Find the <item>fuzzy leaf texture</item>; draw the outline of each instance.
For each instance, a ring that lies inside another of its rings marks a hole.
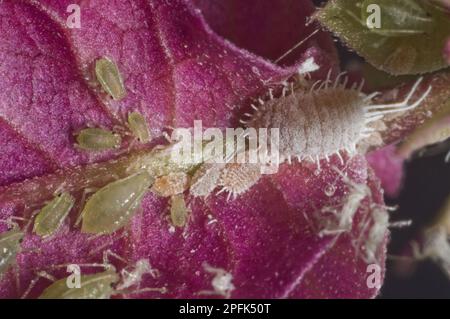
[[[205,265],[222,269],[231,275],[233,287],[229,296],[237,298],[369,298],[377,295],[380,287],[367,286],[367,264],[363,247],[368,235],[364,226],[372,217],[372,207],[384,205],[379,179],[362,155],[346,159],[344,166],[335,157],[319,171],[314,164],[301,163],[283,164],[277,174],[265,176],[247,192],[236,199],[228,201],[226,194],[212,195],[205,200],[184,194],[190,213],[185,227],[173,228],[169,215],[169,199],[150,192],[145,193],[140,210],[126,227],[111,234],[95,237],[81,233],[75,222],[82,208],[85,191],[99,188],[134,171],[141,160],[162,161],[149,150],[161,141],[162,133],[166,128],[191,127],[194,120],[202,120],[204,127],[235,127],[250,100],[265,92],[267,81],[288,78],[304,60],[312,57],[321,68],[311,76],[322,80],[330,68],[337,71],[336,52],[328,35],[323,32],[277,65],[272,62],[314,29],[303,24],[314,9],[309,1],[271,1],[270,6],[259,6],[257,1],[184,1],[180,0],[92,1],[55,0],[27,1],[4,0],[0,4],[0,31],[3,36],[0,46],[0,218],[4,221],[13,216],[29,219],[52,198],[54,193],[63,189],[78,200],[69,216],[55,235],[45,239],[33,234],[26,220],[19,223],[27,231],[13,265],[1,274],[0,297],[22,297],[39,271],[45,271],[59,279],[68,274],[56,265],[101,262],[103,250],[111,250],[125,260],[112,259],[118,271],[131,267],[144,258],[156,271],[152,274],[146,274],[135,288],[166,288],[164,295],[157,291],[116,295],[116,297],[167,298],[195,298],[222,297],[212,286],[214,276]],[[89,152],[76,147],[74,134],[88,127],[110,129],[124,125],[128,114],[135,111],[143,115],[148,125],[152,143],[139,147],[125,135],[120,148],[110,151]],[[338,235],[320,235],[320,227],[336,218],[332,213],[322,214],[323,208],[343,206],[352,187],[334,170],[333,166],[344,172],[354,183],[367,186],[370,191],[361,202],[349,231]],[[99,57],[107,57],[116,62],[121,72],[128,93],[122,100],[111,100],[95,85],[94,64]],[[82,29],[70,29],[65,26],[67,6],[75,2],[81,6]],[[375,257],[384,278],[385,252],[388,235],[387,230],[375,249]],[[40,278],[26,297],[38,297],[51,282]],[[155,165],[153,171],[163,175],[182,168]],[[259,30],[268,43],[249,37],[249,30]],[[299,24],[295,31],[286,32],[291,21]],[[232,18],[222,12],[233,12],[239,3],[238,14]],[[86,268],[83,273],[96,273],[98,269]],[[9,227],[0,223],[1,231],[5,232]]]
[[[377,68],[395,75],[406,74],[420,74],[435,71],[448,66],[448,62],[442,54],[446,41],[450,35],[450,19],[447,11],[443,8],[444,4],[425,0],[406,0],[392,1],[386,0],[376,1],[377,9],[372,8],[374,1],[361,1],[331,0],[315,16],[325,27],[334,33],[351,48]],[[375,22],[377,18],[380,25],[370,24]]]

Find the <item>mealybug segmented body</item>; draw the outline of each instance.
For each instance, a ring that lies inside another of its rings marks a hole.
[[[338,76],[334,83],[329,78],[331,73],[324,82],[316,82],[307,92],[302,88],[295,88],[292,82],[290,89],[284,88],[282,96],[274,97],[267,101],[261,101],[260,107],[252,106],[257,112],[247,121],[241,121],[249,127],[258,128],[279,128],[280,139],[278,147],[280,154],[280,162],[296,157],[300,161],[304,160],[319,161],[320,159],[327,158],[342,151],[346,151],[351,154],[356,151],[356,147],[360,141],[371,136],[374,131],[369,124],[383,118],[386,114],[406,111],[416,107],[430,94],[431,86],[418,100],[409,106],[410,101],[423,78],[419,79],[403,102],[390,104],[372,105],[371,101],[377,94],[366,95],[355,87],[350,89],[346,88],[346,81],[341,84],[339,80],[342,75]]]

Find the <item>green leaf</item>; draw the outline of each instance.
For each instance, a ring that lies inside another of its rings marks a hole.
[[[317,12],[315,16],[322,24],[342,39],[345,43],[377,68],[386,72],[397,75],[410,74],[417,74],[431,72],[447,67],[448,63],[444,58],[442,53],[447,39],[450,35],[450,19],[447,13],[438,7],[426,1],[414,0],[363,0],[359,1],[339,0],[331,0],[325,7]],[[375,18],[378,11],[379,19]]]

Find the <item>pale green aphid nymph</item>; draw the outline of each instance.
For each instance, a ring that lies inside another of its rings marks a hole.
[[[126,96],[126,92],[122,77],[116,64],[110,59],[106,57],[102,57],[96,61],[95,67],[95,71],[96,77],[98,81],[101,85],[104,91],[105,91],[115,100],[121,100]]]
[[[75,202],[74,197],[67,193],[63,193],[57,196],[41,209],[35,219],[33,231],[38,235],[44,237],[50,236],[54,234],[62,224],[64,220],[67,216],[71,210]]]
[[[98,128],[88,128],[80,131],[76,138],[77,142],[77,146],[82,149],[93,151],[98,151],[119,148],[121,144],[121,136],[110,131]]]
[[[98,234],[110,234],[125,226],[133,216],[137,210],[143,197],[154,181],[154,179],[147,171],[143,171],[125,178],[118,180],[107,185],[102,188],[89,198],[82,212],[82,226],[81,231],[85,233]]]

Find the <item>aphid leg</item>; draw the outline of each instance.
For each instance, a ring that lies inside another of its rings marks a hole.
[[[85,189],[84,189],[80,199],[79,204],[78,216],[74,224],[75,227],[78,227],[81,222],[82,218],[83,218],[82,214],[83,210],[86,200],[87,195],[91,193],[95,193],[98,189],[99,188],[87,188]]]
[[[450,151],[449,151],[446,156],[445,158],[445,162],[448,163],[450,162]]]
[[[46,279],[52,282],[55,282],[57,279],[55,277],[48,273],[44,271],[40,271],[36,273],[36,277],[33,279],[31,281],[28,287],[24,293],[22,294],[21,299],[25,299],[36,285],[38,281],[42,278]]]
[[[421,76],[416,82],[411,90],[407,96],[402,102],[389,104],[371,105],[364,107],[365,111],[368,112],[367,115],[370,118],[376,117],[380,115],[390,114],[391,113],[402,112],[410,110],[415,108],[421,104],[425,100],[432,90],[432,86],[429,86],[425,93],[419,98],[413,104],[409,105],[410,100],[416,92],[419,86],[423,79]]]

